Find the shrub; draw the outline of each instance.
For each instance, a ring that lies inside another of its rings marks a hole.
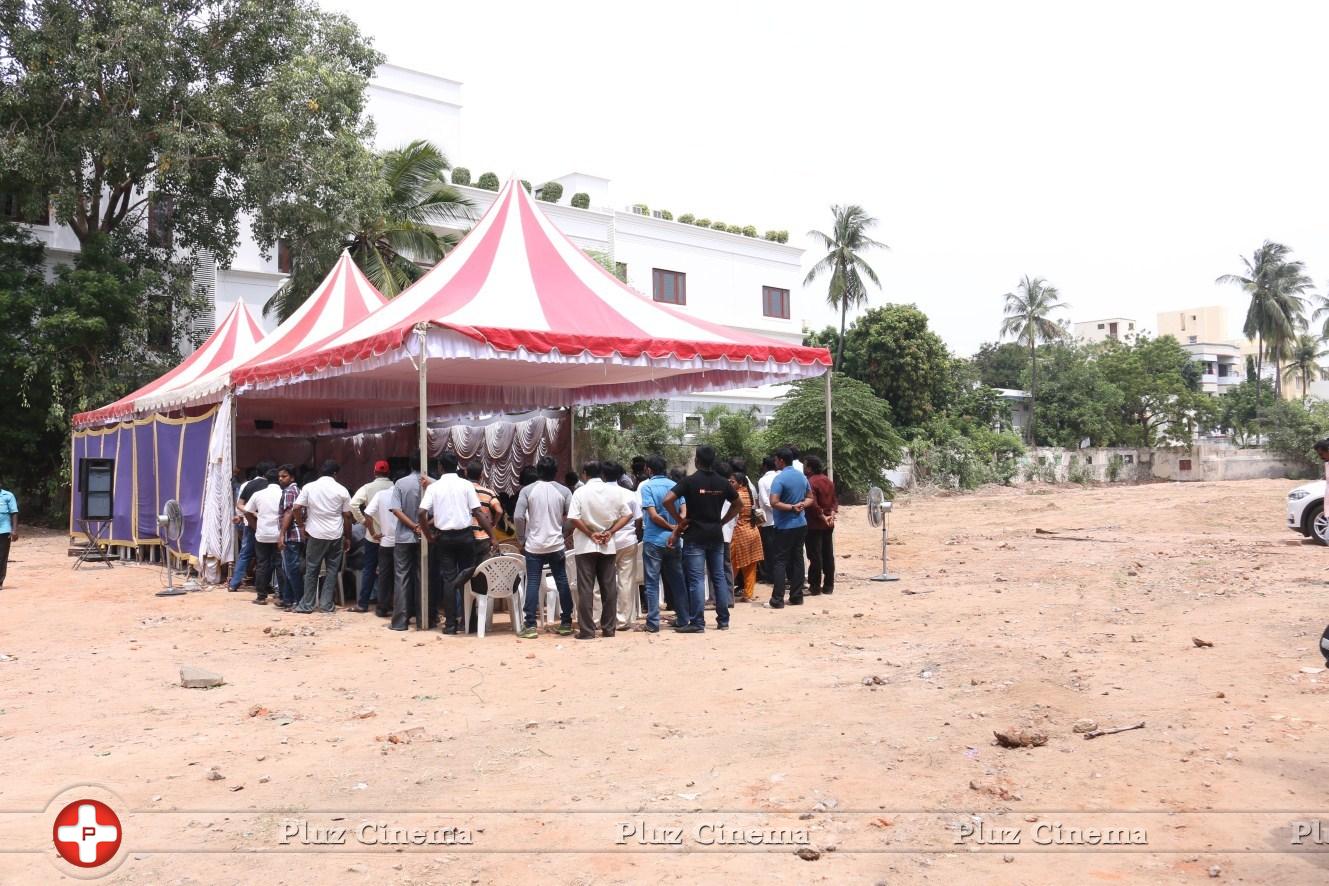
[[[674,219],[672,212],[668,210],[659,210],[659,218],[663,220],[670,221]]]
[[[789,232],[786,230],[781,230],[777,232],[777,236],[778,242],[783,244],[788,242],[789,236]]]
[[[583,209],[588,209],[590,204],[590,199],[588,194],[584,192],[577,192],[571,199],[571,205],[576,208]]]
[[[1092,470],[1090,466],[1081,462],[1078,457],[1073,456],[1068,467],[1067,480],[1070,483],[1074,483],[1082,485],[1086,485],[1092,481]]]
[[[561,183],[551,181],[543,184],[536,193],[537,199],[544,202],[557,203],[561,199],[564,189]]]
[[[723,231],[727,231],[728,228],[727,224],[722,221],[716,221],[711,224],[711,228],[714,230]]]
[[[469,169],[465,167],[457,167],[452,170],[451,177],[452,185],[471,185],[471,174]]]
[[[765,240],[776,242],[779,240],[779,231],[773,230],[767,230],[763,235]]]
[[[1124,459],[1122,455],[1115,453],[1110,456],[1106,469],[1106,474],[1108,482],[1115,482],[1119,479],[1124,463]]]
[[[641,203],[632,205],[633,212],[640,215],[645,215],[649,216],[649,208],[647,204]]]
[[[742,228],[740,232],[743,236],[751,237],[753,238],[757,237],[757,230],[755,226],[747,225]]]
[[[678,222],[685,224],[694,224],[695,220],[695,216],[690,213],[685,213],[678,218]]]
[[[695,225],[699,227],[708,228],[711,226],[711,221],[707,218],[700,218],[695,221]]]
[[[532,192],[532,184],[527,180],[523,179],[519,182],[524,188],[528,194]]]
[[[498,191],[500,186],[499,180],[496,174],[492,172],[486,172],[481,175],[476,183],[476,187],[483,189],[494,191]]]
[[[726,231],[733,234],[737,234],[742,235],[743,229],[741,226],[733,225],[726,226]]]

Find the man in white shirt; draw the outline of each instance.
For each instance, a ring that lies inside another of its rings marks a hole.
[[[519,636],[523,639],[536,639],[538,635],[537,620],[543,567],[547,566],[559,594],[561,610],[560,625],[556,632],[564,636],[572,634],[572,615],[574,607],[566,571],[564,532],[572,494],[565,486],[556,482],[558,464],[551,456],[543,456],[535,465],[539,481],[523,488],[514,512],[514,519],[519,537],[523,539],[523,548],[527,569],[526,595],[524,602],[524,627]]]
[[[284,531],[293,518],[301,525],[307,538],[303,596],[292,612],[306,614],[314,611],[316,603],[319,612],[332,613],[334,594],[344,555],[351,545],[350,492],[335,479],[341,468],[336,461],[325,461],[319,479],[304,486],[297,497],[294,508],[288,512]],[[326,568],[320,590],[319,568]]]
[[[642,518],[641,501],[637,494],[622,483],[627,474],[623,466],[615,462],[605,462],[602,466],[603,481],[622,490],[620,496],[627,504],[631,511],[631,520],[614,534],[616,584],[618,589],[616,609],[618,629],[629,629],[636,618],[638,610],[637,601],[637,569],[639,541],[637,537],[637,522]]]
[[[474,485],[459,474],[459,464],[455,453],[445,451],[439,459],[442,474],[439,479],[429,484],[419,504],[419,523],[426,530],[431,547],[431,567],[436,570],[444,606],[444,634],[464,633],[467,627],[462,624],[462,596],[460,587],[455,587],[457,575],[475,565],[477,549],[471,527],[474,518],[489,538],[491,550],[497,549],[497,541],[488,509],[482,506]],[[438,550],[437,567],[433,567],[435,544]]]
[[[771,487],[777,475],[774,458],[768,456],[762,459],[763,474],[758,481],[756,504],[764,519],[759,529],[763,551],[763,560],[758,566],[758,579],[766,583],[770,580],[769,565],[773,560],[774,552],[773,543],[774,517],[770,502]]]
[[[600,625],[602,637],[613,637],[616,630],[617,586],[614,535],[631,521],[632,511],[617,485],[606,484],[602,478],[602,467],[599,462],[587,462],[583,468],[584,485],[573,493],[568,518],[574,530],[573,539],[578,581],[577,597],[578,639],[595,639],[594,592],[598,582],[602,603]]]
[[[252,602],[259,605],[266,605],[272,589],[272,578],[277,559],[277,542],[281,534],[281,522],[282,488],[277,484],[278,472],[274,468],[265,473],[266,486],[254,494],[246,501],[243,513],[249,529],[253,536],[256,561],[255,587],[257,596]]]
[[[358,613],[366,613],[371,599],[379,605],[376,595],[379,555],[378,543],[367,532],[363,545],[363,560],[356,604],[349,610]],[[391,488],[393,484],[389,477],[391,465],[385,460],[378,460],[374,466],[374,479],[360,487],[350,500],[352,518],[356,523],[365,524],[364,512],[371,498],[380,491]]]
[[[376,573],[375,604],[375,614],[381,618],[390,617],[394,598],[394,562],[396,535],[399,522],[392,510],[394,487],[390,485],[372,496],[363,511],[367,542],[371,541],[377,545],[378,555],[378,565]],[[365,557],[369,556],[370,549],[367,544]]]

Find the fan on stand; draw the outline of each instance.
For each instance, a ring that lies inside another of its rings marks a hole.
[[[174,585],[174,564],[173,557],[183,557],[179,544],[183,531],[183,513],[178,501],[172,499],[167,501],[161,514],[157,517],[158,529],[165,549],[164,556],[167,579],[167,586],[164,590],[157,592],[156,596],[172,596],[183,595],[192,590],[201,590],[201,586],[195,579],[187,578],[179,588]]]
[[[890,581],[898,581],[900,577],[889,572],[887,566],[888,545],[887,532],[888,516],[892,508],[892,502],[886,498],[882,490],[878,486],[874,486],[869,489],[867,504],[867,512],[870,525],[874,528],[881,528],[882,534],[882,570],[881,574],[871,577],[871,581],[885,582]]]

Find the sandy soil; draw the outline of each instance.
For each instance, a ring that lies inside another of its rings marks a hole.
[[[1241,882],[1266,884],[1323,882],[1329,857],[1292,843],[1295,824],[1329,819],[1329,768],[1317,737],[1329,684],[1315,645],[1325,621],[1329,554],[1283,528],[1286,481],[1255,482],[1022,491],[904,500],[892,516],[894,584],[875,584],[878,538],[855,508],[841,521],[838,593],[783,612],[741,603],[729,633],[630,635],[580,644],[551,635],[519,643],[500,615],[486,640],[388,632],[373,615],[287,616],[222,590],[158,599],[159,573],[143,566],[71,571],[62,538],[29,536],[13,552],[0,644],[0,807],[0,849],[1,881],[25,884],[60,881],[50,838],[53,817],[66,801],[105,796],[122,817],[126,839],[107,882],[137,884],[807,882],[896,883]],[[470,845],[368,846],[354,836],[362,825],[468,829]],[[784,830],[782,845],[713,845],[716,828]],[[345,844],[321,847],[283,838],[285,821],[304,821],[312,834],[349,828]],[[996,747],[992,733],[1014,725],[1045,731],[1046,746],[1012,750]],[[1117,828],[1144,845],[1066,844],[1069,829]],[[223,674],[226,685],[209,691],[180,688],[177,670],[190,663]],[[1082,717],[1106,727],[1146,722],[1145,729],[1087,740],[1071,730]],[[797,857],[801,829],[818,860]]]

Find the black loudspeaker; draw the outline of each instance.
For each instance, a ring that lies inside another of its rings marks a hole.
[[[83,519],[87,521],[110,521],[113,516],[114,460],[102,458],[81,458],[79,462],[78,489],[81,499]]]

